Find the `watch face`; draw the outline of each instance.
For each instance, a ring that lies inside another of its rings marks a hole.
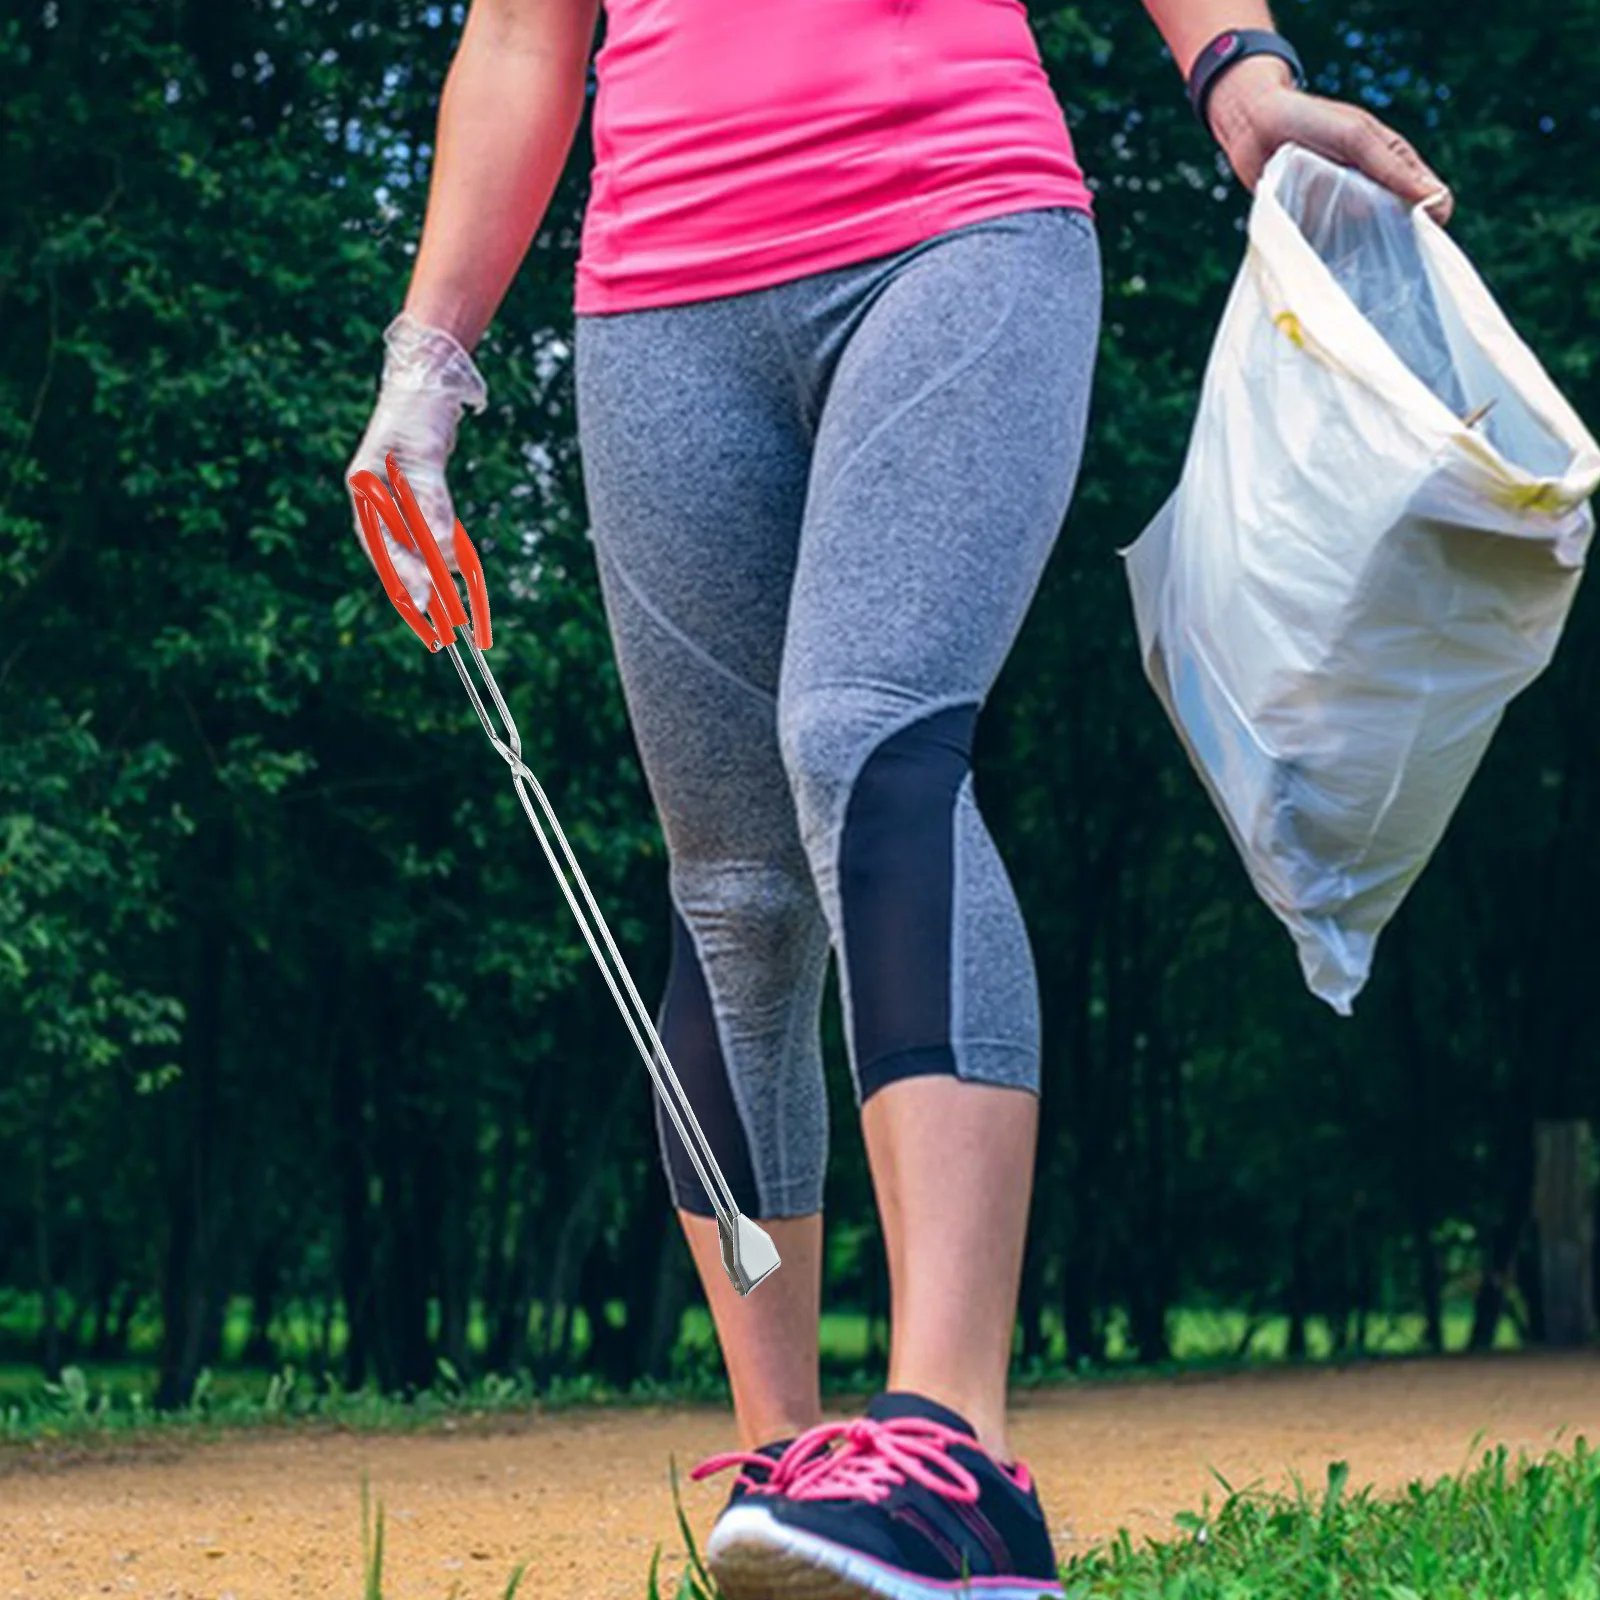
[[[1238,35],[1231,33],[1227,33],[1220,37],[1213,46],[1214,55],[1219,60],[1224,59],[1234,51],[1239,43]]]

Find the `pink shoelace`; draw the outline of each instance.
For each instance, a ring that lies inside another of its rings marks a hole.
[[[691,1479],[698,1480],[736,1465],[746,1468],[737,1481],[751,1493],[781,1495],[797,1500],[860,1499],[875,1503],[885,1499],[896,1486],[909,1480],[952,1502],[975,1503],[981,1488],[971,1473],[947,1453],[951,1444],[974,1445],[970,1436],[926,1418],[908,1417],[880,1421],[866,1418],[821,1424],[803,1433],[776,1459],[756,1452],[734,1451],[711,1456],[691,1470]],[[766,1472],[761,1482],[747,1475],[752,1468]],[[1019,1462],[1010,1473],[1025,1472]]]

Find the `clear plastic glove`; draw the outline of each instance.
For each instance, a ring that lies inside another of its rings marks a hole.
[[[481,412],[487,405],[487,386],[467,350],[447,331],[430,326],[403,312],[385,330],[386,356],[378,400],[364,436],[345,472],[345,484],[355,472],[366,468],[387,482],[385,455],[394,453],[449,567],[457,571],[452,535],[456,517],[445,477],[463,409]],[[397,571],[419,610],[427,608],[433,587],[421,556],[398,545],[385,528],[383,534]],[[351,506],[358,540],[366,553],[352,495]]]

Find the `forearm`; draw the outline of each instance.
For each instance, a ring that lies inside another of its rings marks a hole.
[[[1143,0],[1145,8],[1170,50],[1186,83],[1198,55],[1215,37],[1231,29],[1273,29],[1275,25],[1265,0]],[[1207,122],[1224,144],[1235,131],[1251,97],[1263,88],[1281,86],[1292,82],[1292,72],[1285,62],[1269,56],[1257,56],[1231,64],[1218,81],[1207,104]]]
[[[424,323],[447,330],[470,350],[493,317],[525,255],[548,206],[581,118],[594,8],[564,0],[564,9],[544,8],[552,26],[515,26],[496,6],[474,5],[446,82],[438,120],[436,146],[426,218],[405,309]]]
[[[1274,25],[1265,0],[1143,0],[1145,8],[1167,45],[1183,77],[1187,80],[1196,57],[1204,46],[1218,35],[1231,28],[1251,28],[1272,29]]]

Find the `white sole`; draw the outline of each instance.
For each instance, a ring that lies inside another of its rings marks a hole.
[[[715,1525],[706,1545],[706,1560],[726,1600],[958,1600],[969,1595],[975,1600],[1064,1600],[1059,1582],[998,1577],[944,1582],[919,1578],[775,1519],[763,1507],[743,1505],[727,1511]]]

